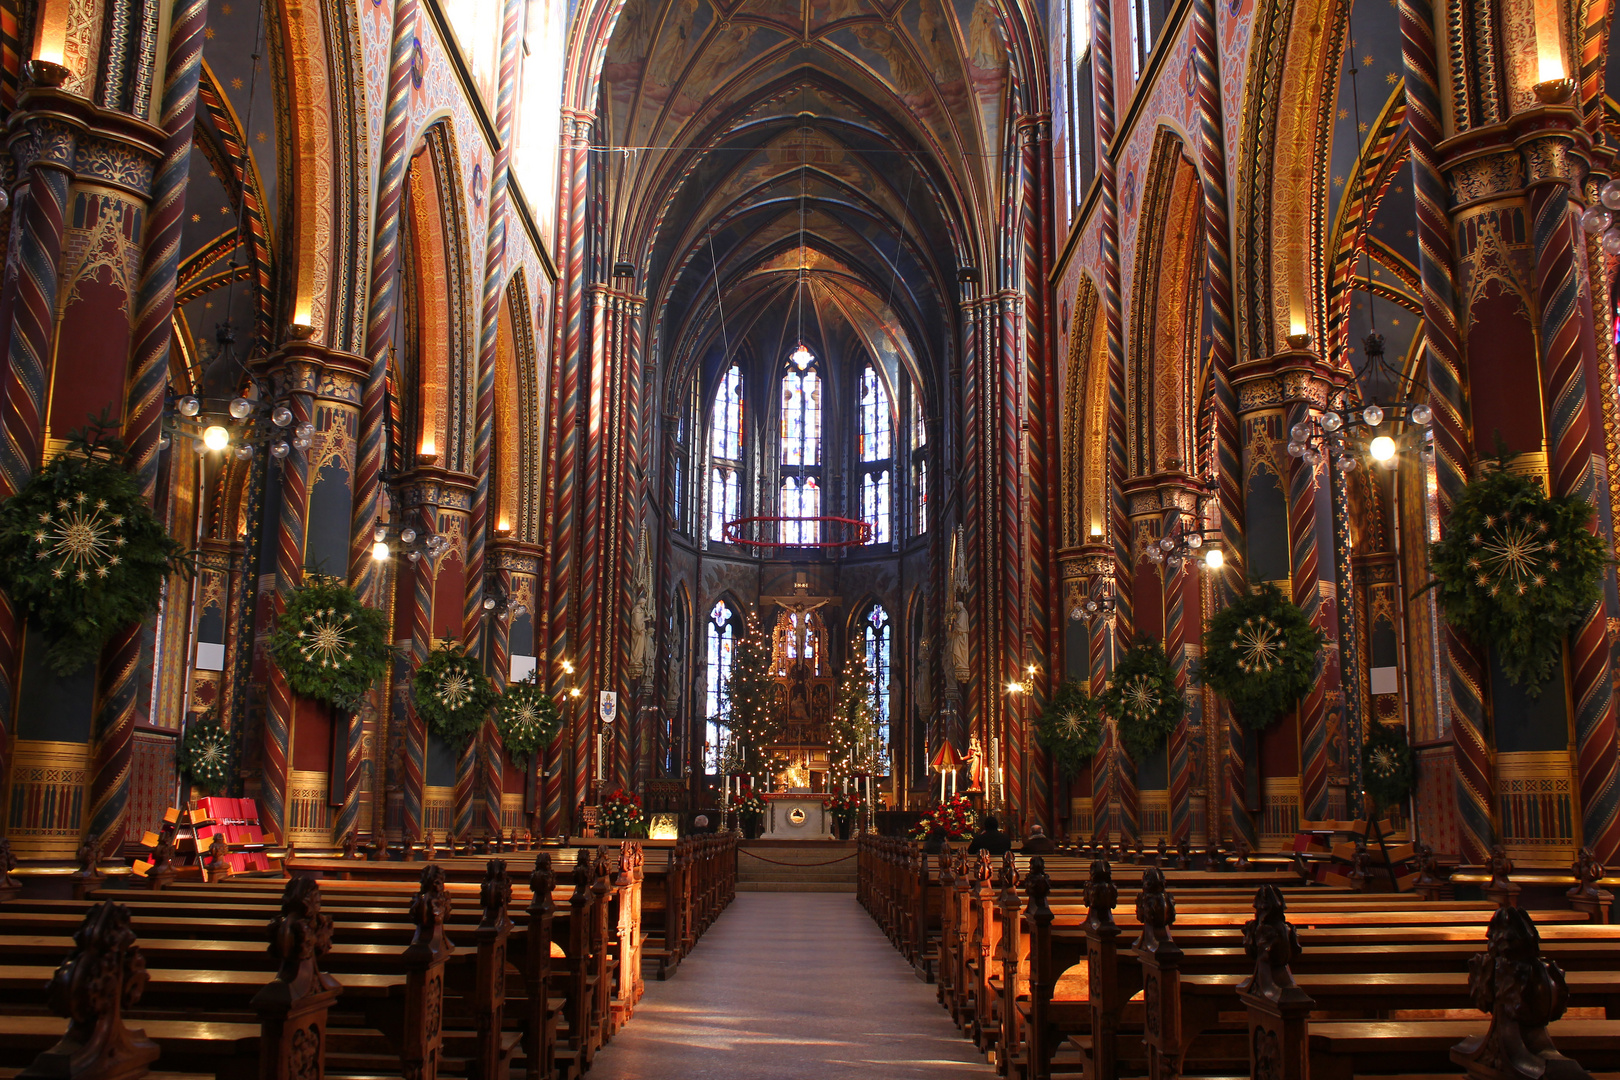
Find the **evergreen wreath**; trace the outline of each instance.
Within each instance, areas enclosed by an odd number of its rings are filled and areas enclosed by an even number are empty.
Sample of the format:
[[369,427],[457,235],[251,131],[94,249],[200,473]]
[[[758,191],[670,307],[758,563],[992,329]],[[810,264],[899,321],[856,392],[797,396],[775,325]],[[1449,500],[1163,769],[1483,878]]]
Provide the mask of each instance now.
[[1115,719],[1120,740],[1133,760],[1139,763],[1162,744],[1179,722],[1186,709],[1185,695],[1175,684],[1175,676],[1161,644],[1156,641],[1148,641],[1128,649],[1115,665],[1100,701],[1103,711]]
[[371,686],[386,674],[393,649],[388,641],[387,620],[382,611],[365,606],[356,592],[339,578],[311,574],[287,596],[286,605],[269,640],[270,655],[286,677],[291,690],[301,696],[329,703],[346,712],[356,712]]
[[13,496],[0,505],[0,582],[15,608],[44,635],[49,666],[58,675],[69,675],[95,660],[111,635],[144,619],[159,609],[163,582],[171,572],[192,573],[193,563],[151,510],[134,475],[127,471],[128,453],[105,416],[70,436],[67,448],[36,471]]
[[1402,803],[1410,794],[1415,783],[1415,769],[1414,756],[1403,727],[1399,725],[1387,725],[1376,721],[1371,724],[1363,745],[1362,758],[1363,783],[1368,796],[1372,799],[1374,813],[1394,804]]
[[1094,756],[1100,743],[1102,723],[1099,700],[1091,696],[1082,682],[1071,680],[1059,685],[1044,711],[1036,720],[1036,733],[1039,743],[1052,757],[1062,776],[1071,779],[1077,776],[1086,760]]
[[189,778],[190,783],[211,796],[219,794],[229,784],[231,755],[231,738],[223,723],[216,714],[211,711],[194,718],[189,722],[181,748],[180,770]]
[[473,737],[499,699],[479,660],[468,655],[460,643],[448,638],[422,662],[413,677],[413,696],[416,710],[430,729],[459,753]]
[[562,725],[562,717],[553,700],[539,685],[532,673],[526,680],[509,684],[501,695],[496,717],[497,730],[503,745],[514,760],[532,758],[535,753],[552,743]]
[[1205,631],[1199,673],[1204,683],[1228,701],[1235,716],[1251,729],[1264,730],[1295,705],[1311,688],[1324,638],[1299,607],[1287,599],[1275,585],[1261,583],[1248,594],[1239,597],[1212,618]]
[[1478,642],[1491,646],[1506,677],[1535,697],[1558,668],[1564,640],[1600,599],[1602,570],[1609,561],[1602,540],[1588,528],[1593,509],[1582,500],[1568,496],[1548,497],[1536,481],[1508,470],[1513,456],[1499,445],[1496,463],[1465,485],[1452,504],[1442,539],[1430,546],[1430,567],[1445,620]]

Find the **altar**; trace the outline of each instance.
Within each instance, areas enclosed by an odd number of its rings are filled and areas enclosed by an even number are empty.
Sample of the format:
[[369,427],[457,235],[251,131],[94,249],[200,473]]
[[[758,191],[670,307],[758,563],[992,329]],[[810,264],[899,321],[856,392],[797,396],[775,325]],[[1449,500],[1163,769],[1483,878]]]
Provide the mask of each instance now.
[[833,838],[832,818],[822,803],[826,796],[805,791],[763,793],[766,809],[762,839],[783,840],[813,840]]

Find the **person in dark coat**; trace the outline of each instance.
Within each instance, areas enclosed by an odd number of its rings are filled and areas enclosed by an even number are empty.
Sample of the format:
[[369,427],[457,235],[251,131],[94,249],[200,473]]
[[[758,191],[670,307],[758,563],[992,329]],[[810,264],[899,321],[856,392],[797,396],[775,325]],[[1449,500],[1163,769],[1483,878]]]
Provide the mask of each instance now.
[[1023,840],[1021,847],[1022,852],[1026,854],[1045,854],[1055,852],[1057,847],[1052,838],[1045,834],[1043,826],[1035,824],[1031,826],[1030,835]]
[[984,816],[981,831],[968,846],[968,854],[972,855],[984,850],[992,855],[998,856],[1010,850],[1012,845],[1012,838],[1000,830],[998,820],[994,814]]
[[947,840],[947,836],[944,829],[936,825],[929,832],[924,841],[924,853],[930,855],[937,855],[944,850]]

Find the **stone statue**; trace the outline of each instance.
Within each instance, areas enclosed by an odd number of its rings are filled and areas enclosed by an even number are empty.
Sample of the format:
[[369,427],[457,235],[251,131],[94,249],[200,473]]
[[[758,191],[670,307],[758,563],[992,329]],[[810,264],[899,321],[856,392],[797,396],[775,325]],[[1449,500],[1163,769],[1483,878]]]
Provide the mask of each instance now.
[[650,596],[643,594],[636,600],[630,614],[630,652],[628,673],[633,676],[643,676],[651,672],[654,666],[654,648],[652,634],[654,615]]
[[930,677],[931,642],[925,637],[918,646],[915,665],[914,684],[915,699],[920,716],[925,720],[933,714],[933,689]]
[[947,636],[950,664],[953,673],[958,683],[966,682],[970,673],[969,645],[968,640],[969,618],[965,603],[959,599],[955,604],[952,619],[947,631]]

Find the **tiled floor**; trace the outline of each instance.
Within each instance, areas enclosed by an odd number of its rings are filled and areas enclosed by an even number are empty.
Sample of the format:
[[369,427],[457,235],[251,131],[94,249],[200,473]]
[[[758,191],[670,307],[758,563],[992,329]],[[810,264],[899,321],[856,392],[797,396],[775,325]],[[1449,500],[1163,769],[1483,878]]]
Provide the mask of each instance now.
[[852,895],[816,893],[740,893],[667,983],[650,982],[631,1022],[597,1058],[589,1080],[953,1080],[978,1080],[996,1075],[935,1002],[935,988],[920,981]]

